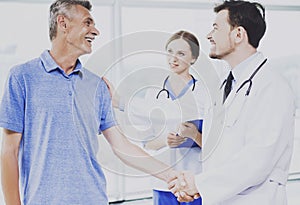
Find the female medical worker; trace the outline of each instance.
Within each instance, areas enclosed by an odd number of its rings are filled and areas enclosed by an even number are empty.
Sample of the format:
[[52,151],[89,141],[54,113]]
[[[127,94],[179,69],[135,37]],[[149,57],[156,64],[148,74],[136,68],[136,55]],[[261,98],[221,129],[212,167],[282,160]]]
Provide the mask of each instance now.
[[[167,59],[171,72],[165,79],[161,89],[149,89],[146,93],[143,105],[143,109],[138,109],[137,106],[129,106],[133,111],[141,113],[149,108],[147,105],[154,103],[156,107],[158,106],[164,113],[166,121],[165,129],[161,129],[161,127],[154,131],[156,138],[147,140],[144,145],[147,150],[162,150],[163,147],[167,147],[161,156],[168,156],[170,165],[174,166],[176,170],[188,170],[196,174],[200,172],[202,168],[200,159],[202,140],[202,127],[205,99],[207,95],[202,81],[196,79],[190,73],[190,68],[196,61],[199,55],[200,49],[199,43],[196,37],[188,31],[179,31],[172,35],[166,43]],[[166,185],[157,180],[154,183],[153,197],[154,205],[171,205],[175,204],[198,205],[202,203],[200,198],[191,202],[185,202],[181,203],[177,201],[176,197],[168,190]],[[121,97],[115,94],[112,84],[107,79],[103,79],[106,81],[111,93],[114,93],[113,98],[113,106],[120,108]],[[156,129],[154,123],[151,125]],[[126,106],[121,105],[122,109]],[[143,114],[147,115],[148,111]]]

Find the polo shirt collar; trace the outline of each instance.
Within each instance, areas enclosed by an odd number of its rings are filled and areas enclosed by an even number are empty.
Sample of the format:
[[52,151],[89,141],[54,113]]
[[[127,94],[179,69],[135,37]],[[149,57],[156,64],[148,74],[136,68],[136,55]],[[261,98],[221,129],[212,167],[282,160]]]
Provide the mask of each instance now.
[[[46,71],[46,72],[50,72],[54,70],[58,69],[62,70],[58,64],[57,66],[57,64],[54,60],[50,54],[49,50],[45,50],[41,55],[40,58],[43,64]],[[72,73],[81,71],[82,73],[82,65],[79,59],[77,59],[75,68],[74,69]]]

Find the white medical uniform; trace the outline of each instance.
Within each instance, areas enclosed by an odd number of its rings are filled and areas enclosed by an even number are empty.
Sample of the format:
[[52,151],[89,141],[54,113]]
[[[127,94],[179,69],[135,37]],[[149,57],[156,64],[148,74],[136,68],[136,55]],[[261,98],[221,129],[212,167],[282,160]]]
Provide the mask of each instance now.
[[[204,85],[200,80],[196,81],[194,90],[192,91],[193,85],[189,86],[186,92],[180,97],[176,99],[167,98],[167,92],[162,92],[157,100],[156,97],[161,88],[162,87],[150,88],[148,89],[144,98],[137,98],[132,100],[129,107],[130,122],[134,125],[147,127],[151,130],[145,133],[149,135],[143,141],[148,141],[158,136],[164,136],[167,141],[167,136],[169,132],[178,133],[178,127],[182,122],[203,119],[205,99],[207,98],[206,90]],[[165,147],[157,151],[148,151],[156,158],[172,166],[178,170],[189,170],[196,174],[201,172],[202,168],[200,158],[201,152],[201,148],[197,147],[187,147],[173,148]],[[153,182],[154,189],[158,190],[169,191],[165,182],[155,179]],[[170,90],[166,85],[166,89]]]
[[294,125],[294,98],[291,90],[287,82],[280,75],[276,73],[268,66],[268,62],[262,67],[254,77],[252,87],[249,96],[244,96],[249,84],[246,84],[237,94],[236,92],[242,83],[249,78],[254,71],[265,59],[261,53],[257,52],[232,70],[235,80],[233,89],[230,93],[223,106],[223,87],[215,101],[208,110],[209,116],[217,118],[207,121],[213,121],[211,125],[203,124],[209,126],[210,133],[204,133],[206,141],[203,147],[203,172],[199,174],[195,177],[196,185],[202,197],[203,204],[208,205],[283,205],[287,204],[286,185],[292,153]]

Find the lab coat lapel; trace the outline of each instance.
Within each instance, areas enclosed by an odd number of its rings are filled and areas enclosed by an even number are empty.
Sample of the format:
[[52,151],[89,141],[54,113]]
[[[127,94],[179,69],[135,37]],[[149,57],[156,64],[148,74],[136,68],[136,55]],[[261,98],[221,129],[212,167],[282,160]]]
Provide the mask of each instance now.
[[245,96],[246,91],[249,85],[250,84],[246,84],[237,94],[237,91],[244,82],[249,79],[252,74],[258,66],[262,63],[265,58],[264,57],[260,52],[258,57],[257,60],[254,61],[248,64],[244,71],[239,75],[235,85],[231,92],[229,94],[227,98],[224,103],[225,108],[226,108],[231,105],[233,100],[235,100],[237,95],[241,95]]

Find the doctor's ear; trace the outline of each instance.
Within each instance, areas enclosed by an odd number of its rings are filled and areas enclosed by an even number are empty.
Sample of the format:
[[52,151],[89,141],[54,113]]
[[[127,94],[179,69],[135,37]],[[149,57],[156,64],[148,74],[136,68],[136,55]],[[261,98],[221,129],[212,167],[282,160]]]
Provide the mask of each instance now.
[[235,28],[235,39],[236,43],[238,43],[242,41],[246,38],[247,38],[247,33],[245,29],[243,28],[245,27],[239,26]]

